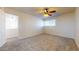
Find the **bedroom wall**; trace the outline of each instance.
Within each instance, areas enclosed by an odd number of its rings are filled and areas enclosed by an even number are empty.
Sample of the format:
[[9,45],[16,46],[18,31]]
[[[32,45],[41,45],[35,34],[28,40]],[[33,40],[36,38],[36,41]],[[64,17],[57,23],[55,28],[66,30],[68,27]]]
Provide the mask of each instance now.
[[77,8],[76,9],[75,13],[76,19],[75,17],[76,23],[76,28],[75,37],[75,41],[78,47],[79,47],[79,7]]
[[74,13],[70,13],[64,14],[55,18],[52,18],[52,20],[55,19],[56,21],[56,26],[53,26],[45,27],[45,33],[48,33],[49,34],[61,36],[70,38],[74,38],[75,34],[75,13],[73,12]]
[[[43,21],[42,20],[33,16],[19,11],[8,8],[5,8],[5,13],[13,14],[19,17],[19,33],[18,34],[16,32],[16,35],[18,35],[18,38],[20,39],[29,37],[34,36],[38,34],[42,33],[42,29],[43,25],[42,27]],[[11,31],[17,32],[16,31],[16,30],[15,28],[14,30]],[[7,32],[6,34],[8,34]]]
[[1,7],[0,9],[0,47],[6,42],[5,37],[5,19],[4,16],[5,18],[4,11]]

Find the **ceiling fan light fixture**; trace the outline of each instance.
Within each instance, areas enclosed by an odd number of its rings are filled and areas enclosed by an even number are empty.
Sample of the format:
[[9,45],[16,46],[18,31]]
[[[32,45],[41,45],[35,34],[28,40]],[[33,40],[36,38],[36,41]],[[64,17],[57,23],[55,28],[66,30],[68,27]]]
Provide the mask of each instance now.
[[45,18],[46,17],[50,16],[48,14],[44,14]]
[[45,17],[48,17],[53,15],[56,11],[57,10],[50,10],[50,8],[43,8],[45,9],[40,9],[40,13]]
[[47,10],[44,10],[45,13],[47,13]]

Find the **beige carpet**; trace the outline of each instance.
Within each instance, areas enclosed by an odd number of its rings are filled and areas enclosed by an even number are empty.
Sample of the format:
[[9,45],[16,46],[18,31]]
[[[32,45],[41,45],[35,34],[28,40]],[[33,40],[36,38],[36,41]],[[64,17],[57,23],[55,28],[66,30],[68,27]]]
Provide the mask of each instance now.
[[10,39],[9,38],[10,42],[9,40],[5,45],[0,48],[0,51],[77,51],[78,49],[73,39],[67,38],[56,36],[54,36],[46,34],[40,34],[42,35],[38,35],[30,38],[18,40],[14,38],[16,40]]

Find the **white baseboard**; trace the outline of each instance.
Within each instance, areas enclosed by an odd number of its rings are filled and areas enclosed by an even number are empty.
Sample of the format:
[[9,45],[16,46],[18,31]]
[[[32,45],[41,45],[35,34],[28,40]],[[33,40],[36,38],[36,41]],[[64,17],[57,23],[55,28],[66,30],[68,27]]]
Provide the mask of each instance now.
[[18,37],[18,39],[23,39],[33,37],[41,34],[43,33],[39,33],[39,34],[32,35],[30,36],[26,36]]
[[74,39],[74,38],[62,35],[54,34],[46,33],[46,34],[58,36],[68,38]]
[[[28,36],[21,36],[9,38],[8,41],[17,40],[15,39],[19,40],[32,37],[42,34],[43,33],[38,33],[40,34],[35,34]],[[10,40],[11,39],[13,40]]]

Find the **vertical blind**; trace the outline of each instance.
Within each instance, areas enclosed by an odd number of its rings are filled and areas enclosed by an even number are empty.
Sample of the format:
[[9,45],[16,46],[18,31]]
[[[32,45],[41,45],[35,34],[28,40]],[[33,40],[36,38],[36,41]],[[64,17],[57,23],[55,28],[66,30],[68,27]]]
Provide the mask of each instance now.
[[56,20],[54,19],[52,20],[45,20],[44,22],[44,26],[56,26]]

